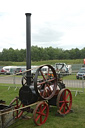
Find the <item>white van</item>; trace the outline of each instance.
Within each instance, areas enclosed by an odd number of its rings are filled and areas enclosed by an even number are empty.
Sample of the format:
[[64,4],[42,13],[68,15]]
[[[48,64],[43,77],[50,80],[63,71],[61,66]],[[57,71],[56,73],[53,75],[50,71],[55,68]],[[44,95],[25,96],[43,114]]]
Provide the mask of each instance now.
[[72,65],[67,65],[64,63],[57,63],[56,62],[55,67],[56,72],[58,72],[66,74],[71,74],[72,72]]
[[39,66],[31,66],[31,74],[35,74],[38,67]]
[[71,73],[72,75],[72,65],[67,65],[68,71],[69,76]]
[[14,74],[17,67],[18,66],[4,66],[1,71],[3,71],[3,74],[7,75]]
[[4,66],[1,70],[1,72],[4,72],[2,73],[6,75],[9,74],[7,75],[14,74],[17,67],[18,66]]

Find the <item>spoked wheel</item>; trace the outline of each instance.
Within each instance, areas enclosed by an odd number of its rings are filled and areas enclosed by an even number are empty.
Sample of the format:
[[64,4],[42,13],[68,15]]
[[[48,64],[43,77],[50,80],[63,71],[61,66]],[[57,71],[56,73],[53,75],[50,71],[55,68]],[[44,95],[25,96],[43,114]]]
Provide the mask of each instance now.
[[49,108],[47,103],[45,102],[41,102],[38,104],[37,105],[33,112],[33,119],[36,125],[40,126],[41,125],[45,123],[48,117],[49,112]]
[[59,93],[57,99],[57,104],[58,112],[61,114],[66,114],[70,112],[72,104],[72,95],[70,90],[68,89],[62,89]]
[[[45,65],[40,67],[39,67],[36,72],[34,80],[34,86],[36,93],[42,97],[43,99],[47,99],[47,100],[52,98],[55,94],[57,86],[57,76],[55,71],[53,67],[49,65]],[[44,72],[45,68],[47,69],[47,72]]]
[[20,102],[18,97],[17,97],[15,98],[14,98],[10,104],[10,106],[14,106],[15,109],[14,114],[14,118],[16,119],[21,117],[23,113],[23,110],[22,109],[18,110],[15,110],[21,107],[24,107],[24,105]]

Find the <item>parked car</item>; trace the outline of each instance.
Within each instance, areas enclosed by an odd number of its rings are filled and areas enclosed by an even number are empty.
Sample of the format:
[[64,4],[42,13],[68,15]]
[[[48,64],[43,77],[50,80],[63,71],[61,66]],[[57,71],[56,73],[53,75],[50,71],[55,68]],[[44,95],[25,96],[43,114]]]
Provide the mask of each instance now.
[[20,66],[22,67],[17,67],[15,70],[15,74],[20,75],[24,75],[26,73],[23,71],[26,71],[26,67],[24,66]]
[[22,71],[22,69],[20,68],[16,68],[15,70],[15,74],[21,73]]
[[76,75],[76,78],[79,79],[80,78],[81,79],[85,79],[85,66],[83,69],[82,67]]
[[0,74],[5,74],[6,72],[6,70],[2,68],[0,71]]
[[8,75],[16,73],[15,72],[15,68],[16,70],[17,66],[5,66],[1,69],[0,73],[3,74]]

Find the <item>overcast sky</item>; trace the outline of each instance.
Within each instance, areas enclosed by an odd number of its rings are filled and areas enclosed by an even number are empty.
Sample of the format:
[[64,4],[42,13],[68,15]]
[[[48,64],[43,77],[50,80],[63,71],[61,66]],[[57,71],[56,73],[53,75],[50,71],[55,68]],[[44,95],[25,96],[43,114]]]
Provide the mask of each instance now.
[[0,52],[1,50],[2,52],[3,48],[8,48],[12,47],[14,49],[25,49],[26,47],[26,18],[25,13],[31,13],[31,35],[32,39],[31,41],[31,45],[36,45],[40,47],[47,47],[51,46],[55,48],[58,47],[58,48],[67,49],[77,48],[81,49],[85,47],[85,0],[0,0]]

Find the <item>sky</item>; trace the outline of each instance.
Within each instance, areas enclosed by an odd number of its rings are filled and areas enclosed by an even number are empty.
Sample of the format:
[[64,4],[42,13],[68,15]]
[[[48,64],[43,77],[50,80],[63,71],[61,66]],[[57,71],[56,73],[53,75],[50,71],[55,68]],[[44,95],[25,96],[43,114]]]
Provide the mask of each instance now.
[[0,0],[0,53],[4,48],[9,49],[10,47],[14,49],[25,49],[26,47],[26,18],[25,13],[31,13],[31,45],[45,48],[46,47],[61,48],[65,50],[69,50],[73,48],[77,48],[81,49],[85,47],[85,0]]

